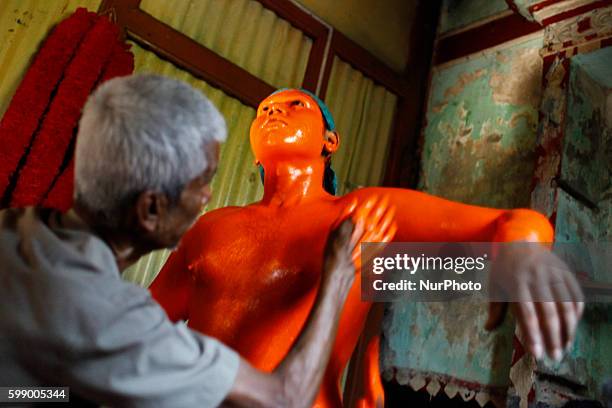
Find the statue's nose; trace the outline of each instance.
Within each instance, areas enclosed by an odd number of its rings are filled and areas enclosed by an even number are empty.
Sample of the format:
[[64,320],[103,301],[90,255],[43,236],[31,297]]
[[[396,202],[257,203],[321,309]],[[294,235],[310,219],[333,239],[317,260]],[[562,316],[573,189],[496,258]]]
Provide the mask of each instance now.
[[275,104],[271,106],[268,112],[268,113],[270,116],[274,114],[284,114],[285,112],[285,110],[280,106],[281,105]]

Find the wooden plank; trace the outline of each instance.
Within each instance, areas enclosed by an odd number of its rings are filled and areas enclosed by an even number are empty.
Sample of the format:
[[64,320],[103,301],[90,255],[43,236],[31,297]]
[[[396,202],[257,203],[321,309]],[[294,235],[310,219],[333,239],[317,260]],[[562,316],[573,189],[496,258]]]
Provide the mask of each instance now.
[[261,100],[273,92],[275,88],[237,65],[220,56],[184,34],[178,31],[139,9],[130,9],[122,18],[129,38],[167,60],[187,71],[245,104],[256,108]]
[[470,54],[484,50],[514,39],[542,30],[542,26],[535,22],[529,22],[523,17],[517,14],[512,14],[476,27],[439,40],[436,51],[434,65],[438,65]]

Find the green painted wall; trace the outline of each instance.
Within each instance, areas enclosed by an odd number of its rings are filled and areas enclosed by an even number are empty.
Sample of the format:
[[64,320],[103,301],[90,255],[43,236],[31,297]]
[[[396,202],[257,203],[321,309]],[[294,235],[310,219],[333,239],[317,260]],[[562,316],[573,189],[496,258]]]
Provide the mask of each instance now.
[[[543,39],[538,35],[433,69],[427,111],[421,167],[420,188],[433,194],[472,204],[511,208],[529,206],[535,154],[543,61],[539,54]],[[420,375],[440,376],[451,382],[502,386],[509,383],[510,362],[513,322],[508,321],[504,327],[493,334],[486,333],[483,328],[487,310],[485,305],[454,302],[450,304],[394,303],[388,306],[383,339],[383,369],[387,379],[393,377],[400,383],[409,383]],[[573,193],[560,189],[556,221],[556,240],[575,242],[612,242],[612,94],[609,68],[612,63],[612,48],[571,58],[561,175],[561,179]],[[596,303],[597,298],[589,298],[590,303],[580,324],[573,347],[559,364],[546,359],[538,365],[537,371],[553,375],[536,382],[538,398],[549,398],[551,391],[545,389],[553,383],[563,384],[559,377],[586,386],[579,393],[588,398],[598,398],[602,382],[612,377],[612,308],[609,303]],[[611,260],[608,256],[595,261],[588,270],[592,279],[612,284]],[[530,369],[516,373],[515,381],[530,381]]]
[[542,70],[542,61],[539,53],[542,43],[542,37],[537,38],[496,51],[486,52],[478,57],[458,62],[451,66],[434,69],[428,105],[422,161],[421,189],[431,193],[467,203],[499,207],[523,207],[529,205],[530,188],[529,183],[534,169],[535,149]]
[[[533,175],[542,71],[542,60],[538,52],[542,46],[542,36],[537,36],[497,49],[487,50],[479,56],[463,59],[433,70],[424,131],[420,188],[432,194],[467,203],[508,208],[529,206],[531,179]],[[395,370],[398,382],[407,381],[411,372],[430,373],[448,376],[460,381],[498,387],[508,386],[514,325],[510,318],[503,327],[491,334],[483,330],[489,305],[463,301],[449,303],[393,303],[388,307],[383,341],[383,369],[388,379]]]
[[[572,58],[571,62],[567,113],[561,171],[561,178],[571,194],[562,189],[558,189],[559,199],[557,210],[556,237],[557,242],[596,243],[602,248],[603,243],[612,243],[612,82],[609,75],[609,68],[612,61],[612,47]],[[591,297],[578,331],[575,344],[569,356],[559,364],[547,364],[545,368],[558,375],[571,379],[587,386],[587,395],[597,399],[603,381],[612,377],[612,304],[602,302],[609,299],[597,299]],[[608,269],[612,261],[612,253],[605,257],[593,257],[590,262],[583,262],[589,246],[576,253],[576,265],[594,281],[612,283],[612,272]],[[604,74],[608,66],[608,75]],[[592,303],[598,300],[602,303]]]

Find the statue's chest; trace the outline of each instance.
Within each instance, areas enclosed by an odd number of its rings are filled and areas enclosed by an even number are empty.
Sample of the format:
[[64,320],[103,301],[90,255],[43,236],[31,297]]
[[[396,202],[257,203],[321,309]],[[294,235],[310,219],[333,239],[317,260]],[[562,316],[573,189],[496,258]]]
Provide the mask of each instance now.
[[284,298],[299,297],[317,287],[320,279],[324,248],[330,226],[333,221],[330,217],[322,217],[319,213],[319,217],[235,217],[209,231],[197,256],[197,261],[192,267],[194,277],[200,286],[226,293],[244,293],[265,295],[269,299],[276,297]]

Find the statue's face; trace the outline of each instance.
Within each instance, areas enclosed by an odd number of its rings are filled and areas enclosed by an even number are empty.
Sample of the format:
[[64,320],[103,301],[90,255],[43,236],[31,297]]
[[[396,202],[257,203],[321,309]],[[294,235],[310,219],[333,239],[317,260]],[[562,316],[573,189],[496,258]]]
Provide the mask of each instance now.
[[316,101],[306,94],[297,90],[287,90],[269,96],[261,102],[258,108],[256,117],[252,123],[250,130],[250,142],[256,158],[261,161],[288,159],[309,159],[320,158],[324,143],[324,124],[322,115]]

